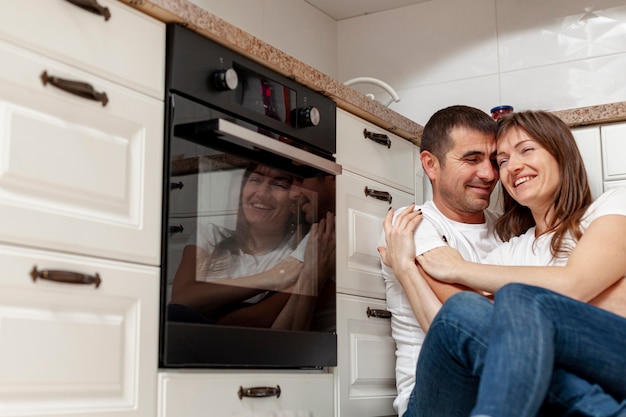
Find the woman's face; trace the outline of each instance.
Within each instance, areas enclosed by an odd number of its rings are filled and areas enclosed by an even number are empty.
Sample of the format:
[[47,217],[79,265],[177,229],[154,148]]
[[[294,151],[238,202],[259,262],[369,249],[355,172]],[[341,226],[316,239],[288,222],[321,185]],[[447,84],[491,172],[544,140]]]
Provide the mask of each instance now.
[[246,219],[251,226],[258,225],[270,227],[275,229],[283,227],[288,223],[291,214],[292,208],[291,188],[292,178],[281,171],[262,166],[257,166],[247,179],[242,190],[242,206],[244,215]]
[[510,195],[519,203],[527,207],[535,214],[540,213],[545,214],[551,208],[561,181],[558,163],[554,156],[550,153],[523,129],[516,127],[511,129],[497,139],[497,161],[500,172],[500,180]]

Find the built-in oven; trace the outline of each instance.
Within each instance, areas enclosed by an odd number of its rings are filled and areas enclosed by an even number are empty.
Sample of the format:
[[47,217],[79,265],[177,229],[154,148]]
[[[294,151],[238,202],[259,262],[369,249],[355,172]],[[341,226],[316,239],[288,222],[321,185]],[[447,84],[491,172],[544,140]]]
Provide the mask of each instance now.
[[167,27],[166,108],[163,218],[160,350],[160,367],[317,368],[336,366],[335,249],[334,219],[335,203],[335,176],[342,172],[334,158],[336,139],[336,107],[332,100],[268,68],[181,26],[172,24]]

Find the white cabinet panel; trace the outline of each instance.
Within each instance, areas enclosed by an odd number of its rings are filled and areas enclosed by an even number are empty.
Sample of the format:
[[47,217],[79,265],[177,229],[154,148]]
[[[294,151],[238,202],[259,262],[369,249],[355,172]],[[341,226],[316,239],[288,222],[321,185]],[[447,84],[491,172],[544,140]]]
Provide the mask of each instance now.
[[[399,189],[410,194],[414,194],[413,144],[376,126],[338,108],[337,115],[337,152],[336,156],[337,162],[341,164],[344,170],[348,170]],[[383,145],[365,137],[365,131],[372,135],[382,135],[389,139],[390,146]]]
[[394,415],[393,401],[397,393],[395,383],[395,343],[391,335],[391,326],[389,317],[376,317],[368,312],[386,313],[386,302],[369,298],[357,297],[339,294],[337,304],[338,332],[338,361],[343,365],[337,369],[339,390],[339,410],[341,416],[381,416]]
[[94,74],[109,80],[114,81],[161,100],[164,95],[164,73],[165,31],[162,23],[115,0],[98,0],[99,4],[109,9],[111,17],[107,20],[74,5],[67,1],[55,0],[28,0],[27,4],[22,0],[2,0],[0,4],[0,37],[44,55],[61,61],[75,67],[82,68]]
[[[11,242],[155,265],[159,264],[162,160],[162,102],[137,93],[0,41],[0,61],[14,64],[0,66],[0,146],[2,157],[0,161],[0,217],[14,221],[0,223],[0,241]],[[42,83],[39,77],[44,70],[57,76],[92,84],[98,90],[105,91],[109,99],[106,106],[70,94]]]
[[626,123],[601,126],[602,147],[604,161],[603,168],[604,180],[606,181],[626,179]]
[[[344,171],[342,175],[337,177],[337,219],[336,223],[337,231],[337,291],[353,294],[385,299],[385,287],[381,273],[380,260],[377,248],[383,229],[383,221],[389,207],[399,208],[413,203],[413,196],[375,181]],[[392,203],[366,195],[366,189],[372,192],[387,193]]]
[[602,163],[602,154],[600,136],[600,129],[597,127],[586,127],[582,128],[571,129],[585,165],[593,198],[597,198],[603,192]]
[[[280,373],[262,372],[255,373],[233,370],[228,372],[206,371],[201,373],[164,371],[159,374],[159,389],[161,397],[158,417],[204,417],[209,416],[232,417],[268,417],[272,416],[299,417],[325,417],[334,415],[333,375],[329,373],[317,372]],[[257,388],[266,387],[274,390],[273,395],[279,390],[281,394],[255,398],[245,397],[240,398],[239,393],[241,389]]]
[[[51,252],[23,249],[0,245],[0,262],[3,266],[0,281],[0,416],[56,415],[69,412],[84,416],[104,416],[115,410],[117,416],[152,416],[155,410],[156,371],[158,334],[158,268],[119,263]],[[54,282],[30,277],[32,269],[61,271],[100,276],[100,286]]]

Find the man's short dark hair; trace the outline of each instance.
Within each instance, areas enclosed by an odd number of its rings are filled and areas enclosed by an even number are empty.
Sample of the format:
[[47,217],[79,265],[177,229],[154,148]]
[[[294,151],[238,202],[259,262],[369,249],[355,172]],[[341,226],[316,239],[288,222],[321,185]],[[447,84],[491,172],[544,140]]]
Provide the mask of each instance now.
[[497,124],[488,114],[481,110],[473,107],[462,105],[455,105],[440,110],[433,114],[425,126],[423,131],[421,140],[420,151],[428,151],[434,155],[443,163],[445,155],[453,146],[450,134],[453,129],[459,127],[484,133],[496,135],[497,129]]

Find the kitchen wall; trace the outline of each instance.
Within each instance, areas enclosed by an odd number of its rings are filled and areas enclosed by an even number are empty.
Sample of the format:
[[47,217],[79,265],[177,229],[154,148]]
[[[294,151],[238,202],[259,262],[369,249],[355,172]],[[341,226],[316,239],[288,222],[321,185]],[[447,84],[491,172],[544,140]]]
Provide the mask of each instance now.
[[[358,76],[370,76],[382,79],[394,87],[402,99],[389,107],[423,125],[437,109],[453,104],[469,104],[487,111],[497,104],[512,104],[517,110],[525,108],[555,110],[609,103],[626,100],[626,1],[618,0],[433,0],[424,3],[345,20],[338,22],[338,80],[343,81]],[[366,85],[357,87],[360,91],[377,89]],[[385,103],[389,97],[381,92],[379,99]]]
[[272,45],[303,62],[332,77],[337,79],[337,22],[302,0],[189,0],[191,2],[260,39]]
[[[626,100],[626,1],[617,0],[436,0],[339,21],[334,20],[302,0],[190,0],[214,14],[340,81],[359,76],[376,77],[388,83],[399,93],[402,100],[388,107],[424,125],[433,112],[448,105],[460,103],[472,105],[487,111],[497,104],[512,104],[518,109],[525,108],[555,110],[609,103]],[[387,102],[390,97],[376,86],[360,84],[353,87],[365,93],[374,92],[380,101]]]

